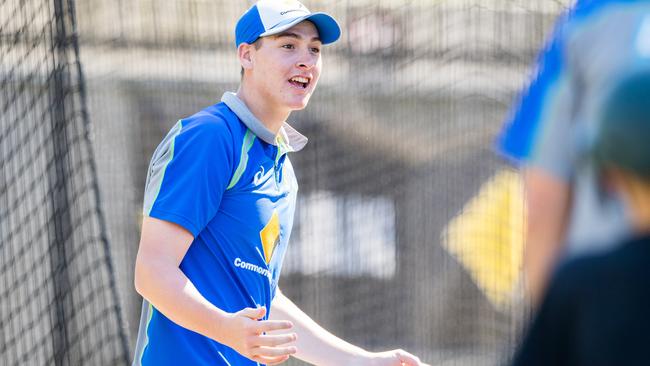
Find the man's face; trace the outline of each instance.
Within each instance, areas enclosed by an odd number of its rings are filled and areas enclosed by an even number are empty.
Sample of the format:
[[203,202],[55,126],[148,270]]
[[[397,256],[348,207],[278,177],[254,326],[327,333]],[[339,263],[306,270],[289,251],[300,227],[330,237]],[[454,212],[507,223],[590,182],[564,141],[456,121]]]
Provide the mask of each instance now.
[[261,46],[257,49],[252,48],[252,67],[250,75],[251,86],[256,89],[272,107],[291,111],[305,108],[315,88],[319,78],[322,64],[320,52],[322,47],[316,27],[310,21],[304,21],[277,35],[263,37]]

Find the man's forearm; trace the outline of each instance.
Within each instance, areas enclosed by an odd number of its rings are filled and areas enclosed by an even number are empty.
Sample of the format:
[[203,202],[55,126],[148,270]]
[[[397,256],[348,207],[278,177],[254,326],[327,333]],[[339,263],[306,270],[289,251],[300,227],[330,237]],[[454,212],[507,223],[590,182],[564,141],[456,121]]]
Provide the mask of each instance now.
[[[295,334],[288,332],[293,325],[287,321],[265,321],[266,307],[245,308],[233,313],[224,312],[206,299],[179,268],[181,262],[193,240],[192,234],[180,226],[162,220],[146,217],[143,221],[143,230],[135,267],[135,286],[138,292],[168,318],[180,326],[210,338],[231,348],[248,359],[264,364],[275,364],[286,361],[297,349],[285,345],[295,340]],[[264,334],[275,330],[282,330],[286,333],[277,337]]]
[[539,168],[531,167],[524,170],[524,182],[526,194],[527,218],[526,243],[524,253],[524,274],[526,278],[527,291],[533,304],[537,305],[543,296],[552,271],[556,264],[562,250],[568,216],[570,196],[571,192],[568,184],[560,179]]
[[181,270],[176,267],[166,266],[154,263],[139,263],[136,272],[135,284],[137,291],[162,313],[176,324],[215,340],[220,341],[223,337],[221,326],[228,314],[215,306],[202,296]]
[[294,326],[294,330],[298,336],[297,340],[293,343],[297,346],[297,352],[294,356],[306,362],[316,365],[328,366],[329,365],[351,365],[360,364],[360,360],[367,359],[370,353],[337,337],[320,326],[279,291],[272,303],[270,317],[272,319],[280,319],[293,321]]

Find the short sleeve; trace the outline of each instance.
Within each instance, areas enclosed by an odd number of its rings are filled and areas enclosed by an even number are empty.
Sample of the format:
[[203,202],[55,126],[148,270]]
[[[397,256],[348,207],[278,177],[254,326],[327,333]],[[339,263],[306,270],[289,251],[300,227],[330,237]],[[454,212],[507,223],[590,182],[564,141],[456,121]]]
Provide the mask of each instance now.
[[234,148],[232,135],[225,121],[215,117],[203,117],[187,121],[181,120],[173,127],[155,151],[149,167],[145,191],[144,208],[144,215],[175,223],[185,228],[195,237],[201,232],[217,212],[224,192],[233,173]]
[[561,52],[561,30],[566,21],[566,17],[560,19],[552,35],[538,56],[528,85],[519,95],[505,122],[504,127],[497,139],[497,149],[499,153],[514,163],[526,162],[530,156],[532,146],[541,122],[541,114],[549,92],[553,87],[562,71],[563,67]]
[[579,3],[574,10],[561,18],[558,22],[551,38],[538,58],[537,72],[528,87],[521,95],[519,101],[515,105],[497,141],[498,152],[511,161],[517,164],[524,164],[538,167],[562,180],[570,180],[574,173],[576,162],[576,116],[582,97],[580,78],[568,52],[567,39],[576,20],[586,12]]
[[580,91],[576,86],[575,77],[569,68],[565,66],[565,70],[560,74],[557,80],[547,94],[543,107],[540,112],[540,120],[536,136],[531,143],[531,149],[528,164],[540,168],[556,177],[566,181],[570,180],[575,170],[576,150],[576,130],[575,109],[579,103],[578,101],[581,97]]

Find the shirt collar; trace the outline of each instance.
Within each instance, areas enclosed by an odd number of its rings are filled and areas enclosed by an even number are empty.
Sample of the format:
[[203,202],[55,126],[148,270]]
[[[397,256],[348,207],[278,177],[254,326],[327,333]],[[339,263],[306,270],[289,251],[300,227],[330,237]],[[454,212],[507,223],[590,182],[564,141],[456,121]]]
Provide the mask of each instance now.
[[285,148],[289,151],[300,151],[308,142],[307,138],[285,122],[276,136],[259,120],[255,117],[242,100],[237,97],[235,93],[231,92],[227,92],[223,94],[221,101],[227,105],[238,117],[254,134],[268,144]]

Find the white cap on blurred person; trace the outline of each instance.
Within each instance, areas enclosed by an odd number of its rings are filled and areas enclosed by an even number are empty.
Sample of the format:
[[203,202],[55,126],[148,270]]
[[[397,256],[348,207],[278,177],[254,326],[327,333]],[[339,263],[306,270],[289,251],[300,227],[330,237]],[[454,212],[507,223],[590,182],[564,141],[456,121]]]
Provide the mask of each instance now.
[[241,16],[236,26],[235,34],[236,44],[237,48],[242,43],[246,43],[251,44],[259,38],[280,33],[303,21],[308,20],[314,24],[318,31],[322,44],[327,44],[332,43],[339,39],[341,32],[339,25],[334,18],[327,14],[321,12],[311,13],[304,5],[297,1],[293,0],[260,0]]

